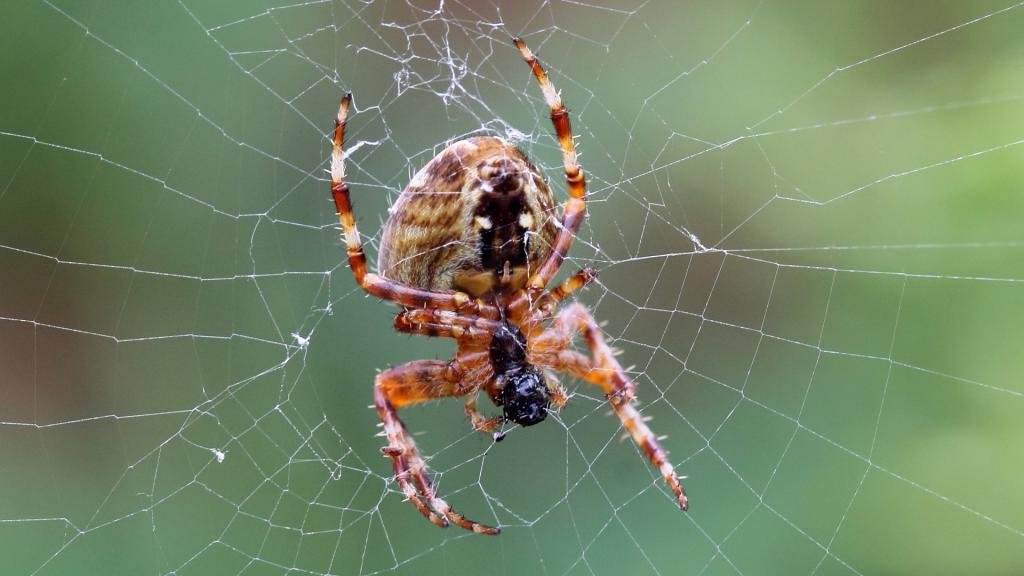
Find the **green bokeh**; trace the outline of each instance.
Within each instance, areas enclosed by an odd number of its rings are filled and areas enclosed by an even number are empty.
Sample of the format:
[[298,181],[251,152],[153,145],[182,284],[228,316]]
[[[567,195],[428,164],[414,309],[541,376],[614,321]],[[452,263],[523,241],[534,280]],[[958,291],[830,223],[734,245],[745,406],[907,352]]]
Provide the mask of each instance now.
[[[322,2],[258,5],[253,2],[18,2],[3,7],[0,133],[0,574],[743,574],[1018,574],[1024,572],[1024,328],[1024,35],[1024,9],[1007,2],[793,3],[530,3]],[[372,256],[387,209],[411,175],[448,142],[476,132],[518,139],[562,194],[561,161],[538,89],[507,37],[521,33],[545,62],[571,113],[591,191],[589,215],[566,267],[596,266],[602,279],[583,294],[634,374],[643,408],[682,473],[694,507],[680,514],[662,482],[628,441],[598,392],[565,378],[574,398],[555,420],[513,433],[499,446],[469,431],[459,402],[434,403],[402,413],[435,470],[440,492],[468,516],[505,528],[498,539],[431,527],[394,490],[370,405],[375,371],[407,360],[450,356],[451,344],[394,334],[391,307],[360,295],[345,265],[325,180],[332,118],[340,93],[354,91],[349,170],[360,225]]]

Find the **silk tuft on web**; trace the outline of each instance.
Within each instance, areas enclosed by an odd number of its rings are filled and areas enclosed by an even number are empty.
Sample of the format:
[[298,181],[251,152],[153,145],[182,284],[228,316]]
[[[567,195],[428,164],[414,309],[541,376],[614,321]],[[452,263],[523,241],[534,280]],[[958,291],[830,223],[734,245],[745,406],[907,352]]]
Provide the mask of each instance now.
[[[8,83],[0,119],[0,553],[8,574],[351,574],[507,572],[557,574],[1004,574],[1024,571],[1024,383],[1024,232],[1024,39],[1024,4],[1000,2],[829,4],[626,2],[303,2],[291,4],[172,2],[142,6],[46,0],[10,7],[2,25]],[[452,343],[393,333],[393,307],[364,297],[349,273],[329,192],[330,132],[340,94],[355,93],[346,146],[355,213],[372,261],[388,209],[413,174],[448,143],[473,135],[500,136],[521,145],[547,177],[560,201],[566,194],[558,145],[536,84],[509,38],[522,34],[545,65],[570,112],[589,187],[588,215],[560,277],[589,265],[602,276],[577,298],[593,310],[637,386],[640,407],[685,479],[692,510],[682,514],[658,474],[629,440],[598,390],[565,377],[570,404],[540,426],[513,430],[500,445],[471,430],[458,399],[413,407],[401,413],[430,462],[439,493],[468,517],[504,528],[496,539],[427,524],[395,487],[370,405],[375,371],[415,359],[449,357]]]

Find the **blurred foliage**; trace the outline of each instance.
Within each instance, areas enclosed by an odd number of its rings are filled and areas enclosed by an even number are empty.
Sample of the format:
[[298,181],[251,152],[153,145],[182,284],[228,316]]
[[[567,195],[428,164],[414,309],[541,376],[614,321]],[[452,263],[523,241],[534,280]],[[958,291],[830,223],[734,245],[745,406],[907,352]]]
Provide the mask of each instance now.
[[[521,574],[1018,574],[1024,571],[1024,447],[1022,194],[1024,175],[1024,9],[1006,2],[678,2],[530,3],[322,2],[258,5],[250,1],[132,3],[48,0],[9,3],[0,22],[5,89],[0,99],[0,572],[7,574]],[[597,392],[565,378],[574,398],[554,422],[512,433],[500,446],[469,431],[459,402],[436,403],[402,412],[436,471],[441,494],[472,518],[505,526],[500,538],[485,538],[429,526],[393,487],[370,405],[375,371],[408,360],[451,355],[452,344],[393,334],[392,307],[362,297],[347,270],[325,179],[329,131],[340,93],[354,91],[349,168],[358,219],[372,255],[387,208],[415,171],[451,140],[481,132],[519,140],[562,194],[561,160],[538,89],[507,38],[521,33],[545,63],[570,110],[591,192],[590,213],[565,269],[596,265],[602,279],[583,294],[634,371],[643,407],[686,479],[693,511],[679,514],[656,474],[627,441]]]

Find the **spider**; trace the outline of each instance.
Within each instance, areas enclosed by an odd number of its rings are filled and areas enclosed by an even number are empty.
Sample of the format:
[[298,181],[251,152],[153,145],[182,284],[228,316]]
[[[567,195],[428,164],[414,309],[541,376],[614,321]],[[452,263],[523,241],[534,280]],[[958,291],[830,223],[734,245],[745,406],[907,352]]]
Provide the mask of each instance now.
[[[517,147],[497,137],[475,137],[452,143],[420,170],[400,195],[385,224],[378,257],[378,274],[369,273],[345,177],[343,137],[352,94],[344,95],[336,118],[331,165],[332,193],[347,246],[348,262],[358,284],[369,294],[400,305],[394,325],[399,332],[455,339],[458,351],[451,361],[417,360],[378,373],[374,387],[374,404],[388,444],[381,451],[392,460],[395,481],[408,500],[432,523],[445,528],[450,522],[476,533],[498,534],[501,530],[465,518],[435,492],[424,460],[397,412],[401,408],[439,398],[466,397],[465,410],[474,428],[500,441],[503,434],[493,432],[507,422],[529,427],[544,420],[552,406],[560,408],[568,401],[565,392],[547,371],[565,372],[600,388],[628,433],[666,480],[682,510],[687,510],[687,498],[671,463],[634,405],[635,387],[613,355],[596,321],[582,304],[574,303],[557,312],[557,305],[595,278],[595,272],[584,268],[553,289],[544,290],[558,271],[585,216],[586,185],[577,158],[568,114],[544,70],[522,39],[512,40],[531,68],[546,101],[562,153],[569,196],[556,220],[553,195],[535,167]],[[481,389],[503,413],[488,419],[477,411],[476,402]],[[581,333],[593,356],[570,349],[576,332]]]

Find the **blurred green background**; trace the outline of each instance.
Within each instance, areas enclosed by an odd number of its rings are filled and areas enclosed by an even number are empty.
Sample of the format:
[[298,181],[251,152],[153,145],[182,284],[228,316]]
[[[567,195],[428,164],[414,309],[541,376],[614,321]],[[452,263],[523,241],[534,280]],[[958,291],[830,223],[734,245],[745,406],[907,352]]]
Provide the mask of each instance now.
[[[0,109],[0,573],[5,574],[849,574],[1024,574],[1024,194],[1024,6],[1003,2],[340,2],[336,3],[17,1],[1,8],[3,94]],[[561,161],[538,89],[508,38],[521,33],[547,66],[571,113],[591,191],[590,213],[565,269],[597,266],[602,279],[579,297],[601,318],[637,382],[641,404],[683,475],[693,507],[683,514],[593,389],[564,378],[574,397],[558,417],[495,444],[470,430],[457,400],[412,408],[403,415],[431,460],[441,494],[470,517],[505,528],[498,538],[429,526],[393,487],[370,405],[375,371],[412,359],[448,356],[452,344],[394,334],[391,306],[362,297],[347,270],[326,180],[329,132],[340,93],[354,91],[349,168],[357,215],[372,258],[386,211],[413,173],[450,141],[476,133],[513,138],[537,161],[562,197]]]

